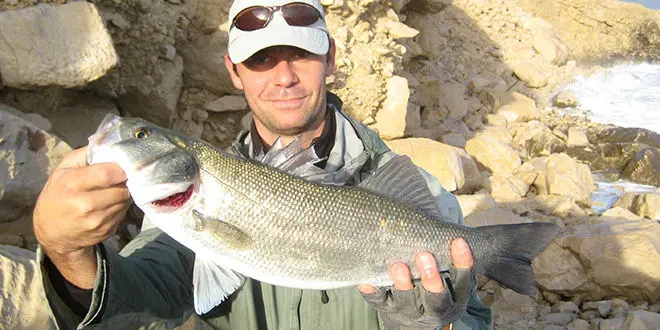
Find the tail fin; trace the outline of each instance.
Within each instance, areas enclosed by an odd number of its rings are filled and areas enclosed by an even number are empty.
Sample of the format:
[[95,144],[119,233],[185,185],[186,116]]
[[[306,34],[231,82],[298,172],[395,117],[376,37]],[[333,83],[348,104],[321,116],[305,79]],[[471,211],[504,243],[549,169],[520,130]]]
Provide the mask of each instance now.
[[476,256],[479,260],[479,272],[509,288],[519,293],[532,296],[536,294],[536,283],[531,265],[531,261],[547,247],[559,231],[559,227],[551,223],[536,222],[538,223],[526,223],[477,227],[477,230],[495,244],[494,248],[484,252],[483,257]]

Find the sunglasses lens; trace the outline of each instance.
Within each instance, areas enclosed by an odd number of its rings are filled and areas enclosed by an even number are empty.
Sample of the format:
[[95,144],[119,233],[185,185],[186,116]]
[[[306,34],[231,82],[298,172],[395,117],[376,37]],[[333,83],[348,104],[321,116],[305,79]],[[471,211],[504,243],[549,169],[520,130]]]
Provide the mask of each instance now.
[[267,8],[258,6],[260,7],[251,7],[244,10],[239,13],[236,17],[234,21],[234,25],[241,30],[246,31],[251,31],[259,29],[264,27],[267,23],[269,19],[270,15],[270,10]]
[[282,13],[284,18],[289,25],[296,26],[308,26],[313,24],[321,17],[317,10],[313,7],[309,5],[301,3],[293,3],[286,5],[282,8]]

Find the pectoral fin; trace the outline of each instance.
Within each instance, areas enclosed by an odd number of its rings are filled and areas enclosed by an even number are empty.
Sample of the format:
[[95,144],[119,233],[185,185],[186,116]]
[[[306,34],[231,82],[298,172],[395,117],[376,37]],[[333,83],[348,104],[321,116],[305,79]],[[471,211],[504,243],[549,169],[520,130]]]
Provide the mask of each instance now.
[[241,274],[237,273],[214,262],[196,256],[193,273],[194,297],[195,312],[200,315],[208,312],[227,298],[231,294],[237,290],[244,282],[244,278]]
[[236,226],[223,221],[221,219],[208,216],[203,214],[197,210],[193,210],[192,214],[197,221],[197,230],[206,232],[216,237],[220,241],[228,245],[233,249],[238,250],[249,250],[252,248],[254,241],[249,235]]

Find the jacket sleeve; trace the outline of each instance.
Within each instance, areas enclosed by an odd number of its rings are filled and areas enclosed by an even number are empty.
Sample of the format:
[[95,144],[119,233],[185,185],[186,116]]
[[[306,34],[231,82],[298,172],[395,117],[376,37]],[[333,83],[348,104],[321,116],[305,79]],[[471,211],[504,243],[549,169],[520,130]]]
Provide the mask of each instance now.
[[[152,228],[142,232],[118,254],[101,246],[97,246],[97,274],[94,286],[91,304],[87,313],[82,320],[66,306],[53,288],[46,274],[42,274],[46,295],[53,314],[60,328],[71,329],[106,321],[118,315],[131,314],[142,314],[164,319],[181,319],[192,313],[193,300],[192,273],[195,254],[156,228]],[[44,255],[40,253],[42,269],[44,271],[43,261]]]

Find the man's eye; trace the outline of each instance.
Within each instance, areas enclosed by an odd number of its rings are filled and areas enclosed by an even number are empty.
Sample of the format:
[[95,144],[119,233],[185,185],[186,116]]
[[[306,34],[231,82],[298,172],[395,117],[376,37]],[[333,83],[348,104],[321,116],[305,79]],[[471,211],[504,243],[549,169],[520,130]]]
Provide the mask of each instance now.
[[257,53],[245,61],[245,63],[248,67],[259,66],[269,63],[271,61],[270,57],[264,54],[261,54]]
[[313,55],[311,53],[307,51],[302,49],[298,49],[295,54],[296,57],[300,59],[304,59],[309,57]]

